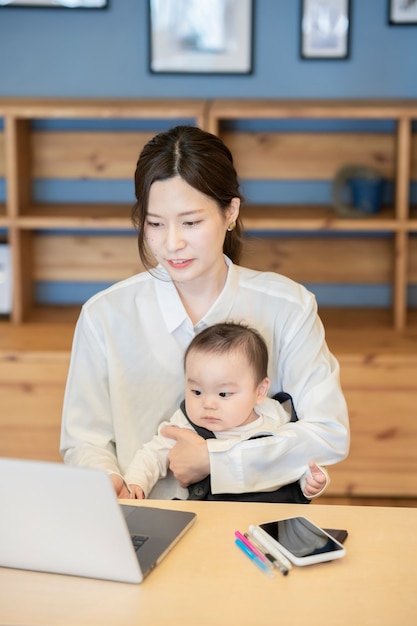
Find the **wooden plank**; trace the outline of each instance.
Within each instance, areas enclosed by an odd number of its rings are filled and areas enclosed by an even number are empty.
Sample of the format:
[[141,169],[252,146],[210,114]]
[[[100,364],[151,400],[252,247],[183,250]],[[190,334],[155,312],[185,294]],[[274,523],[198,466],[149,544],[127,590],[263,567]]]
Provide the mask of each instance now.
[[53,356],[55,358],[57,354],[67,356],[71,348],[73,334],[75,325],[74,321],[63,323],[57,323],[56,321],[52,323],[32,324],[28,323],[22,324],[13,324],[6,322],[0,322],[0,361],[5,363],[9,362],[22,361],[24,356],[26,362],[36,359],[47,359]]
[[352,436],[351,449],[348,459],[339,465],[329,468],[332,480],[328,493],[367,496],[385,495],[389,493],[399,496],[417,497],[417,456],[415,452],[417,436],[417,422],[415,418],[415,408],[417,401],[417,386],[415,382],[415,373],[417,369],[417,354],[406,357],[377,356],[367,361],[361,359],[339,356],[341,367],[341,379],[349,409]]
[[304,99],[299,100],[285,99],[258,99],[254,98],[236,99],[215,99],[210,105],[209,114],[210,124],[217,120],[228,119],[266,119],[270,118],[307,119],[394,119],[405,113],[411,117],[417,118],[417,100],[404,99],[386,100],[342,99],[332,100],[326,99],[316,100]]
[[353,164],[360,164],[377,168],[387,178],[393,178],[395,170],[395,137],[391,134],[373,133],[285,132],[228,132],[221,135],[233,154],[238,172],[241,179],[267,180],[271,179],[288,180],[331,180],[340,167]]
[[136,163],[140,152],[145,144],[154,136],[157,131],[152,132],[90,132],[86,131],[48,132],[33,132],[33,177],[38,178],[86,179],[133,179]]
[[[264,132],[230,132],[221,135],[233,153],[239,175],[242,179],[275,180],[330,180],[339,168],[347,164],[361,164],[377,168],[386,178],[393,178],[395,170],[395,139],[392,134],[374,133],[313,133],[291,132],[286,133]],[[132,179],[139,153],[147,141],[157,132],[109,131],[92,132],[84,131],[39,131],[33,133],[33,176],[40,178],[86,179]],[[417,181],[417,138],[414,134],[412,146],[411,178]]]
[[120,280],[141,271],[143,267],[139,259],[136,235],[121,236],[53,235],[39,235],[35,238],[34,261],[34,270],[35,280],[54,281],[106,282]]
[[408,248],[408,281],[410,285],[417,285],[417,237],[415,236],[413,237],[409,237]]
[[[302,282],[382,284],[389,283],[392,278],[392,265],[393,243],[389,238],[341,238],[253,237],[245,240],[241,265],[260,270],[276,271]],[[36,235],[34,243],[34,272],[35,280],[90,281],[115,281],[131,275],[143,269],[138,257],[136,237],[132,236]]]
[[0,178],[6,177],[5,176],[5,148],[4,131],[0,129]]
[[[394,170],[394,139],[388,135],[341,133],[226,133],[222,136],[233,152],[239,174],[242,178],[257,179],[304,180],[331,179],[338,168],[349,163],[360,163],[378,168],[387,178],[392,178]],[[43,178],[82,178],[101,179],[110,178],[121,179],[132,178],[136,161],[143,146],[155,133],[151,132],[47,132],[33,132],[34,177]],[[411,143],[411,179],[417,182],[417,134],[413,133]],[[0,132],[0,177],[5,176],[4,132]]]
[[365,237],[360,239],[352,237],[346,238],[324,238],[319,236],[314,238],[292,237],[252,237],[245,240],[241,264],[255,269],[280,273],[300,282],[314,283],[371,284],[387,284],[392,280],[393,268],[392,262],[393,250],[393,243],[391,239],[385,238],[378,239]]
[[186,119],[193,120],[204,129],[206,123],[206,119],[208,102],[204,99],[156,98],[135,99],[131,98],[42,98],[1,98],[0,103],[0,112],[10,113],[20,118],[47,119],[64,119],[68,118],[85,119],[167,119],[175,120]]
[[59,444],[63,396],[70,354],[49,356],[23,354],[15,356],[13,360],[0,358],[0,395],[1,399],[0,422],[0,456],[53,461],[60,461]]
[[413,181],[417,181],[417,132],[411,133],[410,142],[410,179]]

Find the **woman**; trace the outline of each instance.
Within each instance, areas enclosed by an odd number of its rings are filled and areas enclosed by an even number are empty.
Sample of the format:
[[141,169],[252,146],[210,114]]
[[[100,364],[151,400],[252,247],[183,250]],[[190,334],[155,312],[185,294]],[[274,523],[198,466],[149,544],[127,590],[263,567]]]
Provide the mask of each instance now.
[[[293,482],[301,475],[307,459],[313,458],[318,464],[327,465],[342,461],[348,453],[349,433],[347,409],[340,386],[338,363],[328,350],[314,296],[300,285],[278,274],[250,270],[237,266],[241,244],[240,193],[231,153],[219,138],[195,127],[178,126],[154,137],[144,148],[139,158],[135,175],[136,204],[133,209],[133,221],[138,230],[139,253],[147,271],[120,282],[91,298],[83,307],[76,329],[64,402],[61,447],[65,462],[104,469],[109,473],[118,497],[129,497],[130,493],[123,479],[124,473],[137,449],[152,438],[160,422],[169,418],[181,401],[184,387],[183,355],[192,338],[205,327],[229,319],[257,328],[266,341],[270,355],[269,371],[271,396],[283,390],[292,395],[299,422],[283,426],[280,436],[271,437],[267,450],[254,439],[224,452],[208,453],[206,441],[191,431],[167,427],[163,434],[177,441],[170,455],[171,474],[156,485],[151,494],[153,498],[171,498],[177,496],[178,486],[197,482],[210,473],[213,493],[239,493],[267,489],[280,477],[283,485]],[[254,470],[261,458],[265,471],[261,481]]]

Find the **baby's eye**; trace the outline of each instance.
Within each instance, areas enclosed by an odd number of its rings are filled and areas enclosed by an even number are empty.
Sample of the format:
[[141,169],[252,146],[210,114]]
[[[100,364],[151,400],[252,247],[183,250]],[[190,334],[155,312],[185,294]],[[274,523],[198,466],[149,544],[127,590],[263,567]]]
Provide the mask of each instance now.
[[230,396],[233,394],[230,392],[220,392],[219,395],[220,397],[225,398]]
[[201,391],[193,389],[192,388],[191,393],[196,396],[200,396],[201,395]]

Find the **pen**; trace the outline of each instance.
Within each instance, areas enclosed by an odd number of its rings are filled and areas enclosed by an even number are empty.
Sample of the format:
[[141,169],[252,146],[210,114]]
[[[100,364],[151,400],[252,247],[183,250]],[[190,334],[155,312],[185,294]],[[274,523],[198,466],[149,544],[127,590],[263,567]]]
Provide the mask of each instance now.
[[282,554],[278,548],[273,545],[267,533],[257,526],[249,526],[250,535],[257,539],[260,544],[271,553],[272,557],[284,568],[288,570],[292,569],[291,562]]
[[289,572],[289,568],[285,565],[277,560],[273,555],[268,552],[265,552],[266,548],[259,543],[256,538],[249,534],[245,532],[245,536],[249,537],[250,541],[260,550],[269,561],[272,564],[278,569],[283,576],[287,576]]
[[241,539],[236,538],[235,543],[238,548],[248,556],[257,567],[271,579],[274,575],[266,563],[262,560],[253,552],[249,549],[247,545],[240,540]]
[[235,536],[239,539],[259,558],[265,563],[270,564],[270,560],[269,562],[264,552],[257,546],[252,542],[247,534],[244,535],[238,531],[235,531]]

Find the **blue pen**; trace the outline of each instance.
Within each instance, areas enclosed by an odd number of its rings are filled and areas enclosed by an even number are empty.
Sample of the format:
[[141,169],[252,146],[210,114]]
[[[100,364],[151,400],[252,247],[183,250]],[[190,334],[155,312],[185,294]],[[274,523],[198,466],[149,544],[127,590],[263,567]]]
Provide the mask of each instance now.
[[237,538],[235,541],[236,546],[250,558],[260,570],[264,573],[270,578],[274,577],[273,573],[265,562],[264,562],[253,552],[239,539]]

